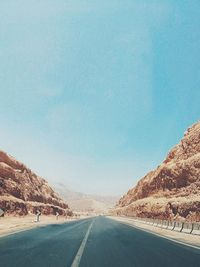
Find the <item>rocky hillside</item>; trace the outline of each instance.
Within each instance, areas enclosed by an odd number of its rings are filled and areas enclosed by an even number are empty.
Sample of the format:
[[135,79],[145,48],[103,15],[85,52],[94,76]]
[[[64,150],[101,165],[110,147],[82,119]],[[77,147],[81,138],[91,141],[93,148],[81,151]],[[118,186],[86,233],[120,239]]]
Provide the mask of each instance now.
[[200,221],[200,121],[186,131],[183,138],[180,143],[171,150],[162,164],[156,169],[150,172],[138,182],[138,184],[120,199],[115,211],[115,213],[131,216],[165,218],[195,220]]
[[57,211],[61,214],[71,214],[68,205],[61,199],[58,196],[52,189],[44,179],[38,176],[24,165],[13,158],[4,152],[0,150],[0,208],[4,208],[7,214],[12,214],[25,215],[29,213],[34,213],[39,207],[43,214],[53,214]]

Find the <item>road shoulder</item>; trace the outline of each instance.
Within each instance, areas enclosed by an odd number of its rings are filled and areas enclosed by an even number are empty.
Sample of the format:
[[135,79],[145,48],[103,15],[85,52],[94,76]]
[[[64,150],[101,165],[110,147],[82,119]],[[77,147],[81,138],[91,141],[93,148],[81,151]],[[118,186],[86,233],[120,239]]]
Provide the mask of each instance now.
[[55,216],[44,216],[46,215],[41,216],[41,220],[39,222],[35,222],[35,216],[27,215],[29,216],[20,217],[16,217],[12,216],[4,217],[0,218],[0,237],[6,236],[8,235],[17,233],[23,231],[29,230],[34,228],[41,227],[51,224],[60,224],[69,222],[77,220],[77,219],[68,218],[67,220],[66,218],[60,216],[58,220],[57,221]]
[[108,218],[110,218],[116,220],[120,222],[139,229],[156,235],[167,239],[181,244],[197,248],[198,249],[200,249],[200,237],[197,235],[193,235],[185,233],[177,232],[165,229],[160,228],[155,226],[145,224],[145,223],[134,221],[134,219],[123,217],[108,216]]

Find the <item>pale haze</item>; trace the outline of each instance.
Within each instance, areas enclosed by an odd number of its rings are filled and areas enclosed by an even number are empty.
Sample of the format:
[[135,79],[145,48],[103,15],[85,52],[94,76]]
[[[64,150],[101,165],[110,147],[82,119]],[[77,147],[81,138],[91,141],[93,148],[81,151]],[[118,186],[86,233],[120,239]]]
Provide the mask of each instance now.
[[200,52],[200,1],[127,1],[95,1],[66,1],[40,0],[28,1],[9,0],[0,2],[0,93],[1,97],[0,112],[1,129],[0,134],[0,148],[21,161],[52,184],[63,183],[73,190],[91,194],[112,195],[122,195],[151,169],[157,167],[165,157],[170,148],[178,142],[187,128],[200,118]]

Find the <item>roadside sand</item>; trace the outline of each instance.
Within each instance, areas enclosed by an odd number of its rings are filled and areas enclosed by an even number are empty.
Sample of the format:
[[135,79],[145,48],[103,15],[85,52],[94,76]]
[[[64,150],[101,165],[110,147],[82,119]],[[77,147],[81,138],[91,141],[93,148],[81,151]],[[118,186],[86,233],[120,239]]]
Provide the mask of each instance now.
[[[60,215],[57,221],[55,216],[48,216],[42,215],[40,218],[40,222],[35,222],[36,217],[34,216],[36,215],[26,215],[28,216],[20,217],[9,216],[5,217],[0,217],[0,237],[10,234],[38,227],[44,226],[50,224],[56,224],[65,223],[73,220],[77,220],[77,218],[66,218]],[[80,218],[83,219],[83,217]]]
[[134,219],[133,219],[122,217],[109,216],[109,218],[122,222],[134,227],[139,228],[146,231],[162,236],[167,238],[172,239],[176,241],[186,243],[190,245],[196,246],[200,248],[200,236],[198,235],[193,235],[185,233],[173,231],[165,229],[162,229],[158,227],[146,224],[142,222],[134,221]]

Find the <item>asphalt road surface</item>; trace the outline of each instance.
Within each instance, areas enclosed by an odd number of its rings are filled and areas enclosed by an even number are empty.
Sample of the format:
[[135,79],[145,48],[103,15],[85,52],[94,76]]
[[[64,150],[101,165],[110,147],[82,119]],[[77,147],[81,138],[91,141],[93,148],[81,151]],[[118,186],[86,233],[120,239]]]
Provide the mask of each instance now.
[[116,221],[101,216],[93,218],[58,225],[57,224],[30,230],[0,238],[0,267],[79,267],[171,267],[200,267],[200,250],[179,244],[174,242],[134,228]]

